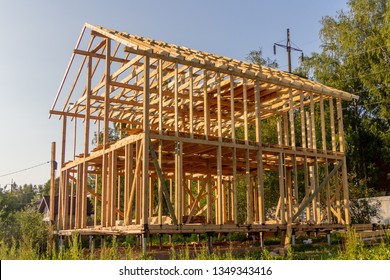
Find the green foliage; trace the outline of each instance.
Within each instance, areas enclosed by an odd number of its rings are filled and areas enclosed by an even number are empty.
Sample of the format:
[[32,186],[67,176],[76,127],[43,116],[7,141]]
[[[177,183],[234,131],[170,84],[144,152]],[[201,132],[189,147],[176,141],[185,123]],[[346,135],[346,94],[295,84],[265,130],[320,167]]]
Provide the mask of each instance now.
[[381,205],[380,201],[374,201],[370,203],[370,201],[366,199],[358,199],[356,200],[351,200],[350,203],[350,207],[352,223],[355,224],[366,224],[371,223],[371,218],[375,218],[379,219],[381,218],[379,210]]
[[41,257],[46,251],[49,232],[48,227],[43,221],[43,216],[37,210],[33,202],[37,200],[37,194],[42,188],[31,185],[26,185],[19,187],[15,183],[9,191],[0,190],[0,227],[1,225],[0,237],[2,256],[13,259],[36,259]]
[[262,65],[274,68],[278,68],[278,64],[276,60],[273,60],[268,57],[267,58],[263,58],[262,53],[262,48],[259,48],[259,50],[253,50],[247,55],[246,59],[252,63],[260,65]]
[[47,244],[49,236],[49,229],[47,224],[43,220],[42,214],[38,212],[36,208],[31,206],[25,209],[25,210],[17,212],[15,215],[15,220],[16,222],[14,230],[15,230],[13,237],[20,242],[20,246],[23,250],[23,248],[30,249],[39,253],[45,251]]
[[[108,141],[110,142],[119,140],[120,138],[121,133],[119,128],[112,129],[114,128],[109,128],[108,131]],[[100,133],[95,132],[92,140],[92,144],[95,145],[102,145],[103,143],[103,136],[104,136],[102,131],[98,132]]]
[[390,249],[389,245],[390,245],[388,238],[382,239],[379,245],[375,246],[365,246],[361,238],[360,239],[356,232],[353,228],[349,228],[345,234],[344,239],[344,249],[340,251],[338,255],[337,254],[337,259],[356,260],[390,260]]
[[348,4],[349,8],[348,12],[341,11],[334,17],[325,16],[322,20],[322,26],[321,34],[322,44],[320,53],[314,53],[303,62],[299,70],[311,78],[330,86],[358,95],[360,100],[344,104],[344,124],[346,133],[348,168],[351,174],[350,179],[357,188],[368,188],[385,189],[390,182],[390,128],[389,124],[390,118],[390,97],[388,93],[390,89],[390,73],[389,69],[390,53],[390,40],[388,35],[390,30],[390,7],[387,0],[350,0]]

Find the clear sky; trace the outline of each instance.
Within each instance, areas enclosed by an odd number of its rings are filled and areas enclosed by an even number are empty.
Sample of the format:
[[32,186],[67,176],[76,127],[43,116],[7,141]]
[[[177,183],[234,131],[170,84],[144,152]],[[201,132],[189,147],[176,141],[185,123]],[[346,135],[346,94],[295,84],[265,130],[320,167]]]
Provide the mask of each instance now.
[[[43,0],[0,0],[0,166],[0,188],[15,181],[19,186],[26,183],[43,184],[50,178],[50,165],[46,164],[23,172],[7,176],[2,175],[34,166],[50,160],[50,146],[52,141],[56,141],[58,156],[61,132],[61,122],[55,116],[48,120],[48,114],[84,22],[168,42],[221,55],[244,60],[250,51],[262,47],[264,55],[274,59],[273,44],[286,39],[286,29],[290,28],[292,42],[307,54],[318,50],[320,44],[319,33],[321,26],[320,21],[323,16],[335,16],[337,11],[347,8],[345,0],[272,0],[267,1],[243,0],[150,0],[146,1],[120,0],[105,1],[99,0],[69,0],[65,1]],[[284,51],[279,48],[276,57],[282,70],[287,69]],[[294,68],[298,65],[298,59],[295,55],[292,62]]]

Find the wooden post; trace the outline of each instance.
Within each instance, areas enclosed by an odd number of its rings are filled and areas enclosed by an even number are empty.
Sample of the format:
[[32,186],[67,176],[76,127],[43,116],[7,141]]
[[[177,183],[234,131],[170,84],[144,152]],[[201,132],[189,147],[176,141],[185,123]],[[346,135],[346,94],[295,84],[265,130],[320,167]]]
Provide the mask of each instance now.
[[64,200],[63,219],[64,229],[68,229],[68,220],[70,217],[68,216],[69,206],[69,201],[68,184],[67,186],[69,179],[68,173],[69,175],[69,170],[65,170],[63,173],[64,177],[63,184],[64,196],[62,197],[66,198]]
[[73,159],[77,158],[76,157],[76,153],[77,139],[77,118],[75,118],[74,121],[74,131],[73,146]]
[[233,147],[233,153],[232,158],[233,162],[233,174],[232,178],[233,190],[233,197],[234,205],[233,203],[234,214],[234,218],[233,219],[235,224],[238,224],[238,210],[237,191],[237,164],[236,147]]
[[[153,200],[154,194],[154,181],[152,177],[153,176],[149,176],[149,208],[149,217],[153,217],[154,203],[154,198]],[[149,146],[152,147],[152,145]]]
[[341,172],[336,172],[335,181],[335,189],[336,205],[337,221],[338,223],[342,223],[341,216],[341,205],[340,190],[339,173]]
[[[158,220],[159,224],[162,224],[163,197],[163,193],[162,184],[161,180],[158,180]],[[163,155],[162,150],[163,146],[162,144],[162,140],[159,141],[158,152],[158,162],[160,167],[162,166],[163,162]],[[168,200],[169,198],[167,197],[166,199]]]
[[207,74],[207,70],[204,70],[203,87],[204,105],[204,132],[206,140],[208,140],[208,136],[210,135],[210,117],[209,102],[209,98],[207,90],[207,83],[208,79]]
[[223,224],[223,206],[224,208],[223,201],[223,192],[222,187],[223,189],[222,180],[222,149],[221,145],[218,145],[217,150],[217,186],[218,192],[217,205],[216,203],[217,209],[217,218],[218,216],[217,224]]
[[219,142],[222,142],[222,117],[221,98],[221,89],[220,78],[220,74],[221,73],[217,72],[217,111],[217,118],[218,130],[218,134]]
[[311,123],[311,127],[312,147],[311,147],[316,153],[317,148],[316,139],[315,115],[315,111],[313,94],[314,93],[310,92],[310,107]]
[[291,169],[285,167],[285,178],[287,193],[287,206],[288,204],[287,211],[287,222],[286,237],[284,242],[285,246],[289,245],[291,241],[292,231],[292,218],[293,214],[292,195],[292,182]]
[[53,227],[54,222],[55,218],[55,213],[54,209],[55,201],[55,175],[57,167],[56,158],[56,142],[52,142],[51,145],[51,171],[50,190],[50,219],[52,227]]
[[[324,101],[323,95],[324,94],[320,94],[320,106],[321,124],[322,144],[322,148],[324,153],[327,154],[326,132],[325,123]],[[330,185],[328,182],[326,190],[326,205],[327,219],[328,223],[331,223],[331,214],[330,193]],[[328,176],[329,172],[328,165],[328,161],[326,157],[324,165],[325,173],[325,177]]]
[[52,251],[54,247],[54,234],[53,236],[54,231],[55,213],[54,214],[55,196],[55,173],[57,165],[56,162],[56,142],[52,142],[51,145],[51,171],[50,192],[50,209],[49,207],[50,215],[50,254],[52,254]]
[[303,94],[301,90],[300,93],[300,110],[301,122],[302,144],[302,148],[305,150],[307,148],[306,141],[307,141],[306,134],[306,129],[305,112],[303,102]]
[[[284,224],[286,223],[285,210],[285,181],[284,166],[285,162],[284,159],[284,155],[281,151],[279,154],[278,168],[279,178],[279,185],[280,205],[280,215],[281,223]],[[278,143],[282,148],[282,133],[281,120],[278,120],[277,124],[278,138]]]
[[339,132],[340,152],[344,154],[343,157],[342,174],[343,194],[343,198],[345,213],[345,222],[348,226],[351,223],[350,216],[349,202],[348,181],[347,166],[345,152],[345,147],[344,128],[343,123],[342,102],[341,98],[338,98],[336,102],[337,104],[337,112],[338,120]]
[[210,164],[210,160],[208,160],[207,163],[207,171],[206,184],[207,198],[206,196],[207,210],[207,216],[206,214],[207,219],[207,223],[211,224],[212,222],[212,203],[213,205],[212,198],[212,192],[211,181],[211,177],[210,168],[211,168]]
[[104,105],[104,109],[103,140],[103,147],[106,148],[108,147],[109,139],[109,114],[110,94],[111,92],[110,87],[111,75],[110,71],[111,57],[111,41],[108,37],[106,40],[106,51],[105,72],[105,84]]
[[334,112],[334,108],[333,99],[331,96],[329,99],[329,107],[330,115],[331,133],[332,151],[332,152],[336,152],[336,140],[335,127]]
[[[75,224],[74,217],[73,219],[74,207],[74,180],[71,180],[70,198],[70,203],[69,220],[69,229],[73,229]],[[68,185],[68,182],[67,183]]]
[[82,184],[83,177],[82,172],[83,171],[82,164],[78,164],[77,167],[77,172],[76,191],[76,196],[75,215],[76,215],[75,220],[75,225],[77,229],[80,229],[81,227],[81,218],[82,210],[81,208],[82,204],[81,200]]
[[109,227],[110,225],[111,227],[112,204],[113,185],[112,184],[113,180],[112,179],[113,175],[112,170],[112,162],[113,158],[112,156],[112,152],[109,152],[107,155],[107,189],[106,187],[107,195],[107,199],[106,218],[106,222],[105,226]]
[[141,187],[142,181],[141,182],[142,170],[142,161],[141,161],[143,157],[143,143],[145,143],[141,140],[137,142],[137,153],[139,153],[139,157],[137,158],[136,165],[136,171],[134,175],[134,181],[133,185],[132,192],[135,191],[136,198],[135,203],[135,224],[139,225],[141,222],[141,217],[142,195],[142,191]]
[[247,148],[245,151],[245,180],[247,196],[247,222],[248,224],[252,224],[253,222],[253,196],[252,187],[250,181],[250,174],[249,155],[249,151]]
[[144,90],[143,103],[143,122],[144,138],[142,139],[143,143],[143,148],[142,171],[142,180],[143,202],[142,217],[144,226],[148,227],[149,205],[148,201],[150,188],[149,183],[149,139],[150,122],[149,118],[150,86],[150,75],[149,77],[150,69],[150,60],[148,54],[144,58],[144,85],[143,92]]
[[174,124],[175,136],[178,137],[179,135],[179,106],[178,101],[179,103],[179,99],[178,94],[179,96],[178,87],[178,82],[179,84],[178,77],[178,65],[179,64],[175,63],[174,72]]
[[104,105],[104,109],[103,116],[104,114],[103,123],[103,144],[102,167],[102,197],[101,218],[103,226],[107,226],[107,217],[108,211],[107,206],[109,197],[108,196],[109,187],[108,172],[109,167],[108,160],[108,156],[104,150],[108,148],[109,138],[109,115],[110,93],[111,93],[110,86],[111,75],[110,71],[111,57],[111,41],[108,37],[106,40],[105,72],[105,82]]
[[[95,190],[94,190],[96,194],[94,198],[94,227],[98,226],[97,225],[97,213],[98,197],[98,174],[95,174]],[[72,195],[70,197],[72,200]],[[71,216],[70,217],[71,219]]]
[[115,150],[111,152],[111,166],[110,170],[111,176],[111,188],[110,209],[110,218],[109,216],[110,222],[110,226],[115,226],[116,216],[116,211],[117,207],[115,202],[116,200],[117,192],[116,194],[117,180],[118,175],[117,170],[117,153]]
[[263,174],[262,146],[262,133],[261,120],[260,87],[260,83],[257,78],[255,81],[255,99],[256,129],[256,141],[258,146],[257,157],[257,189],[258,197],[257,202],[258,200],[259,222],[261,224],[265,224],[265,216],[264,197]]
[[[307,156],[305,156],[304,161],[304,171],[305,189],[305,198],[310,196],[309,178],[309,167],[307,161]],[[308,223],[311,219],[310,207],[309,204],[306,208],[306,220]]]
[[[232,76],[230,76],[230,103],[231,121],[231,137],[234,144],[236,141],[235,120],[235,109],[234,96],[235,98],[234,91],[234,77]],[[234,149],[236,149],[235,147]]]
[[194,96],[193,87],[193,67],[189,67],[189,104],[189,115],[190,137],[192,138],[194,137],[193,132],[194,134],[194,107],[193,94]]
[[91,93],[92,71],[92,58],[90,55],[88,58],[87,70],[86,93],[86,99],[84,125],[84,158],[83,165],[82,192],[81,196],[82,202],[82,207],[81,224],[82,228],[85,228],[87,223],[86,221],[87,203],[87,197],[88,175],[88,163],[86,159],[89,153],[89,149],[90,127],[90,101]]

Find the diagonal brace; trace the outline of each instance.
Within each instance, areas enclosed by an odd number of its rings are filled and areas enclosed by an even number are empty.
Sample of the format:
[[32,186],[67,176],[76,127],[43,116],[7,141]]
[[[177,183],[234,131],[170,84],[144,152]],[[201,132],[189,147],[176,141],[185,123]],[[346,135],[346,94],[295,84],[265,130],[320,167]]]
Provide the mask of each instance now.
[[153,143],[149,137],[149,146],[151,157],[152,155],[153,162],[156,168],[157,173],[160,181],[161,181],[161,186],[164,197],[169,211],[174,224],[174,225],[178,225],[177,219],[172,205],[170,199],[167,187],[165,183],[165,181],[163,177],[161,168],[158,162],[158,159],[153,147]]
[[308,197],[302,201],[298,210],[294,215],[292,219],[293,221],[297,218],[299,217],[299,216],[304,210],[312,201],[317,195],[326,185],[329,181],[335,174],[340,168],[343,164],[343,161],[340,161],[328,175],[317,189]]

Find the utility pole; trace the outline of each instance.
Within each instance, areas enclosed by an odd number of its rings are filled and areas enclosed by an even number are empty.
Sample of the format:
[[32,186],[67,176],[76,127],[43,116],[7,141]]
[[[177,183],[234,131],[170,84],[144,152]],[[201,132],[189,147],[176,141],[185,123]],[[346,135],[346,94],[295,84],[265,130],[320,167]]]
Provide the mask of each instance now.
[[290,31],[288,27],[287,32],[287,41],[286,45],[283,45],[279,43],[274,43],[274,47],[273,45],[274,51],[274,55],[276,55],[276,46],[280,47],[285,48],[287,52],[288,68],[288,72],[290,73],[292,72],[291,65],[291,50],[301,52],[301,58],[303,62],[303,52],[302,50],[297,48],[291,47],[290,35]]

